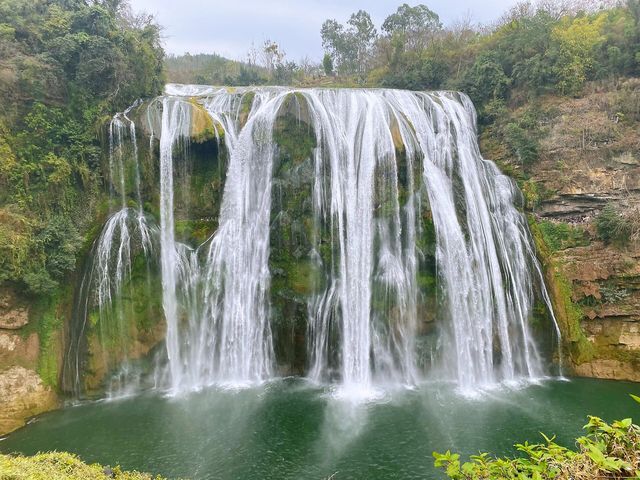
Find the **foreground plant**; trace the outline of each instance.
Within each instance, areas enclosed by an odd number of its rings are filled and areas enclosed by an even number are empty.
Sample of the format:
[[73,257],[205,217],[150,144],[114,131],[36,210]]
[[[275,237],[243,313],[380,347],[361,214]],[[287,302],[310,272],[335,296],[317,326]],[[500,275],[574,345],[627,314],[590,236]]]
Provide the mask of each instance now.
[[7,455],[0,454],[0,480],[106,480],[110,479],[123,480],[162,480],[160,476],[154,477],[145,473],[123,471],[118,467],[112,468],[102,466],[98,464],[86,464],[73,454],[61,452],[51,452],[49,453],[40,453],[31,457]]
[[[434,452],[435,466],[444,469],[447,475],[454,480],[517,479],[545,480],[549,479],[568,480],[578,480],[640,478],[640,427],[629,418],[608,424],[598,417],[590,416],[589,421],[584,427],[588,434],[576,440],[577,450],[572,450],[555,443],[555,437],[550,438],[542,434],[545,442],[537,444],[517,444],[516,448],[524,455],[518,458],[495,458],[486,453],[471,456],[469,462],[461,463],[460,455],[447,451],[445,454]],[[633,399],[640,404],[640,398],[632,395]]]

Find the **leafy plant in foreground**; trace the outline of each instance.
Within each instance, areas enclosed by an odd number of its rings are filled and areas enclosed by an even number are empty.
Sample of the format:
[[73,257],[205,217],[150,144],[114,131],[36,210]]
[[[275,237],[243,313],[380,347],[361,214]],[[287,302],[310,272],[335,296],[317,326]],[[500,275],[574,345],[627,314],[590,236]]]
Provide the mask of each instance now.
[[[570,480],[640,478],[640,427],[629,418],[608,424],[598,417],[590,416],[589,421],[584,427],[587,433],[576,440],[577,451],[572,450],[555,443],[555,437],[550,438],[542,434],[545,442],[536,444],[517,444],[516,449],[524,455],[517,458],[495,458],[486,453],[471,456],[469,462],[462,463],[459,454],[448,451],[444,453],[434,452],[435,466],[443,469],[450,478],[455,480],[522,479],[545,480],[549,479]],[[640,403],[640,397],[630,395],[636,402]]]

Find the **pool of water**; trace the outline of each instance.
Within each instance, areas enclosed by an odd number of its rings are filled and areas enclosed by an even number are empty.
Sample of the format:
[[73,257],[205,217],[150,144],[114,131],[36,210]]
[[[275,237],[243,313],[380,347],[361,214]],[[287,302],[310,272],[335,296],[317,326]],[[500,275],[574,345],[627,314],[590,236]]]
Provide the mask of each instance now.
[[387,391],[371,401],[357,402],[336,395],[330,389],[314,387],[300,380],[284,379],[254,389],[232,390],[215,388],[175,398],[151,393],[121,400],[90,402],[46,414],[0,442],[0,451],[29,454],[53,450],[76,452],[86,461],[120,466],[166,476],[194,479],[334,479],[426,479],[444,477],[433,466],[432,451],[454,450],[466,455],[486,451],[500,455],[516,455],[513,443],[541,440],[539,432],[556,435],[560,443],[571,446],[590,413],[608,420],[640,416],[640,407],[629,398],[629,393],[640,394],[640,384],[584,379],[565,381],[551,380],[521,388],[499,388],[473,396],[459,395],[449,385],[425,384],[414,390]]

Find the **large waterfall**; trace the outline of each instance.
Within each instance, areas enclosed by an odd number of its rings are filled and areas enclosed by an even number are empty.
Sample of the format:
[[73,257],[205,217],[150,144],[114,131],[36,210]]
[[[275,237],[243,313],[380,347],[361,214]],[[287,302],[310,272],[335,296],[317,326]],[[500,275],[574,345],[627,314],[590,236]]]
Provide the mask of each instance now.
[[[125,112],[112,121],[110,166],[113,190],[121,195],[121,209],[110,217],[94,247],[90,281],[100,313],[106,303],[112,312],[132,261],[132,249],[136,244],[147,258],[159,254],[162,306],[166,327],[166,358],[155,366],[166,387],[175,393],[214,384],[251,385],[278,375],[279,361],[272,303],[274,275],[284,275],[270,263],[280,247],[272,245],[274,232],[286,219],[305,216],[298,231],[287,226],[286,235],[302,237],[291,257],[306,307],[304,373],[314,382],[337,382],[348,392],[366,392],[385,384],[414,385],[426,376],[454,382],[463,390],[543,376],[546,368],[530,325],[536,299],[546,303],[551,323],[546,327],[557,330],[524,215],[516,207],[521,197],[514,183],[480,154],[476,139],[475,110],[466,95],[452,92],[427,93],[392,90],[341,89],[227,88],[168,85],[164,96],[141,106],[152,146],[159,139],[159,234],[143,210],[135,124]],[[211,155],[226,156],[223,190],[214,232],[199,245],[176,240],[174,178],[194,133],[194,114],[203,115],[217,146]],[[274,201],[283,202],[283,135],[294,135],[287,142],[311,147],[287,173],[308,213],[275,210]],[[127,204],[122,146],[124,133],[128,133],[134,157],[135,208]],[[293,125],[283,134],[280,130],[285,118]],[[307,131],[305,140],[290,133]],[[100,316],[98,324],[113,322]]]

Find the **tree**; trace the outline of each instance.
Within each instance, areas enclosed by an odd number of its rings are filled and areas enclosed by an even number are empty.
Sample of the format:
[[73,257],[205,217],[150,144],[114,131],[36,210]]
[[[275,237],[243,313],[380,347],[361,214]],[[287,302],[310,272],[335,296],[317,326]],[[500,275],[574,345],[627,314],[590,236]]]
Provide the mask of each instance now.
[[268,39],[264,41],[261,57],[263,65],[266,68],[269,75],[273,75],[274,70],[283,64],[286,54],[275,41],[274,41]]
[[496,54],[492,52],[489,52],[479,55],[472,67],[466,73],[461,85],[463,90],[471,97],[473,101],[479,105],[492,100],[502,98],[506,96],[508,86],[510,85],[510,79],[505,73],[497,58]]
[[363,80],[369,68],[369,63],[377,33],[369,14],[361,10],[351,15],[346,27],[335,20],[326,20],[323,24],[321,29],[322,45],[336,62],[338,70],[345,74],[356,74]]
[[394,36],[400,39],[404,49],[419,49],[424,48],[429,38],[435,33],[443,29],[438,15],[423,4],[412,7],[405,3],[399,7],[395,13],[387,17],[382,26],[382,30],[390,37]]
[[595,54],[595,48],[604,41],[605,37],[601,34],[601,28],[605,18],[602,14],[594,18],[583,16],[572,19],[566,17],[553,29],[552,38],[556,43],[558,54],[556,65],[556,70],[559,81],[558,88],[561,94],[576,95],[581,92],[590,70],[593,66]]
[[325,54],[322,61],[323,69],[326,75],[329,76],[333,74],[333,61],[331,56],[329,53],[325,53]]

